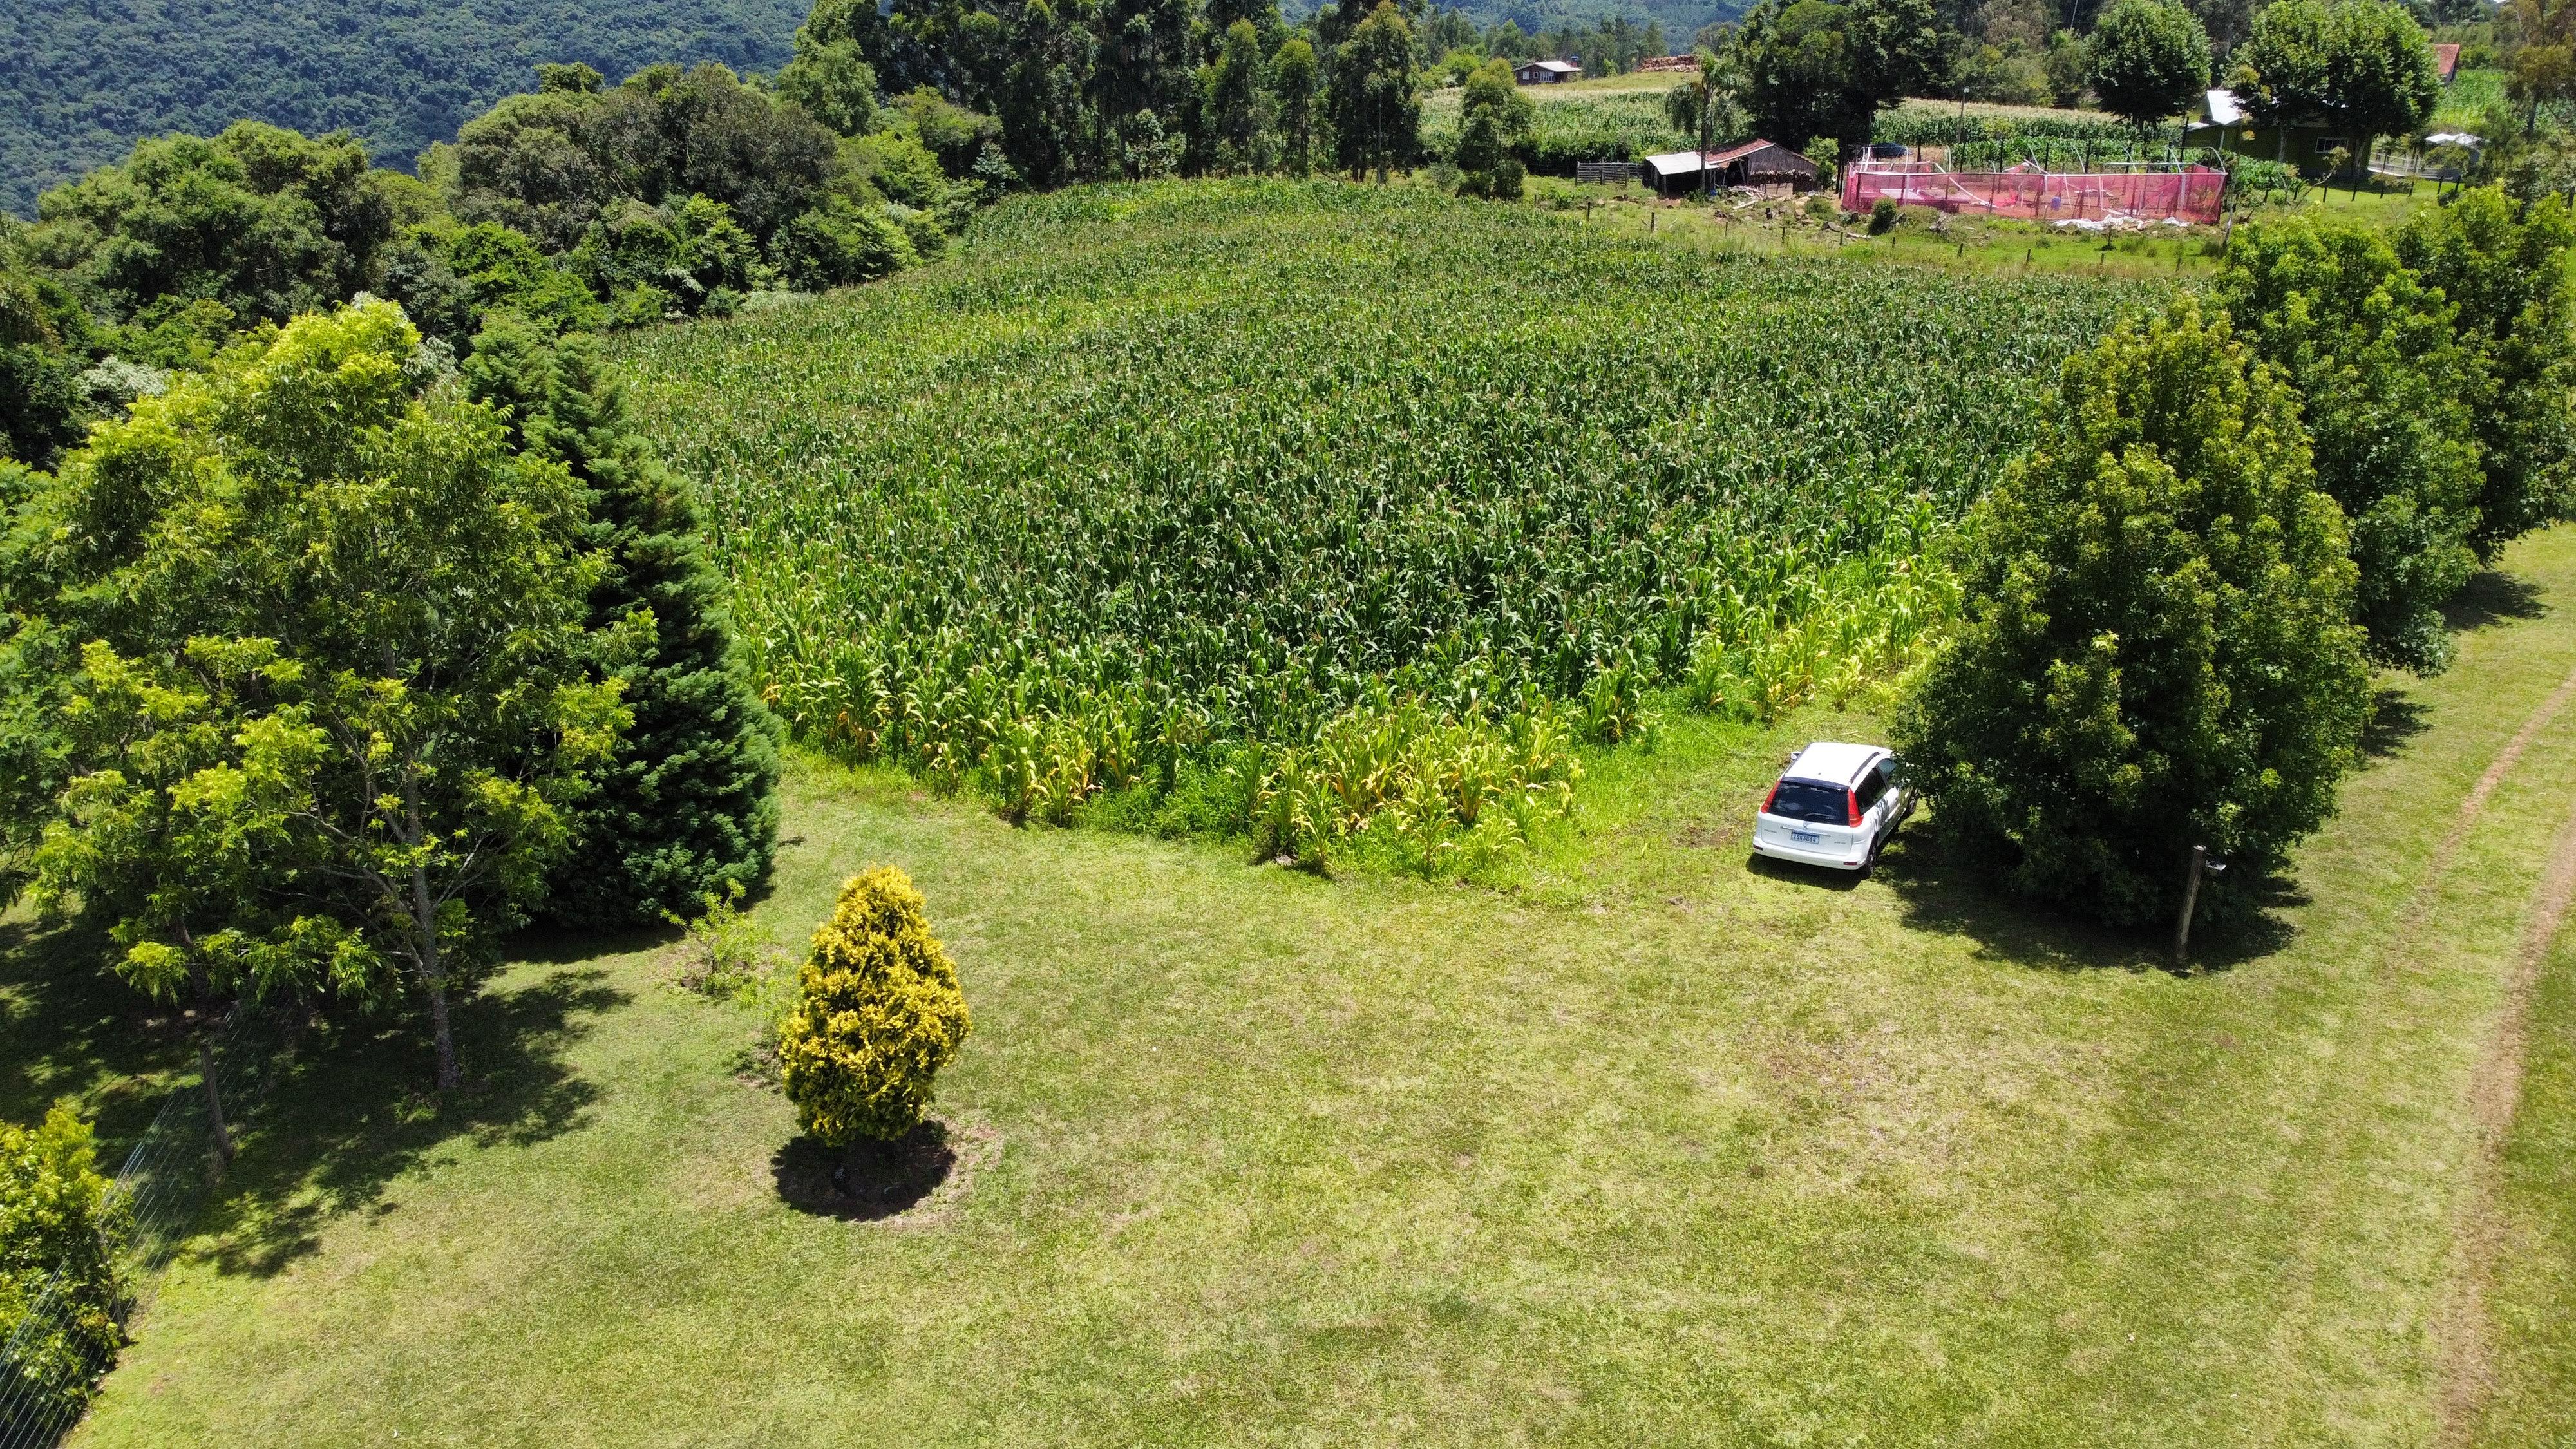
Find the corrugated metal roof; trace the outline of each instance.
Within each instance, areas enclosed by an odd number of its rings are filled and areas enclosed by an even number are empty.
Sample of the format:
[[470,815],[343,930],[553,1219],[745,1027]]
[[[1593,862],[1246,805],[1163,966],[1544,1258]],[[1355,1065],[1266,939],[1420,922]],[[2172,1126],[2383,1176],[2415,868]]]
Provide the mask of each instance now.
[[1581,65],[1559,60],[1540,60],[1524,64],[1523,69],[1537,68],[1562,73],[1580,73],[1582,69]]
[[1713,167],[1724,165],[1770,147],[1773,143],[1757,139],[1709,155],[1708,164]]
[[2232,125],[2242,120],[2244,116],[2242,105],[2232,91],[2225,89],[2212,89],[2206,93],[2205,98],[2211,121],[2220,125]]
[[1660,175],[1671,175],[1703,170],[1706,166],[1702,155],[1695,151],[1685,151],[1648,156],[1643,163]]

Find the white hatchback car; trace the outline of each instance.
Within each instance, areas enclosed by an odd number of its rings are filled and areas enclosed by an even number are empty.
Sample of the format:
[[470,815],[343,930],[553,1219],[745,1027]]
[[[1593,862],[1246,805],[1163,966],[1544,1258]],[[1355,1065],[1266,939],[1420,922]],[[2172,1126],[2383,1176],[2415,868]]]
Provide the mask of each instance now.
[[1759,812],[1752,844],[1755,852],[1777,859],[1836,869],[1866,872],[1915,803],[1914,792],[1898,781],[1896,756],[1882,747],[1819,740],[1792,756]]

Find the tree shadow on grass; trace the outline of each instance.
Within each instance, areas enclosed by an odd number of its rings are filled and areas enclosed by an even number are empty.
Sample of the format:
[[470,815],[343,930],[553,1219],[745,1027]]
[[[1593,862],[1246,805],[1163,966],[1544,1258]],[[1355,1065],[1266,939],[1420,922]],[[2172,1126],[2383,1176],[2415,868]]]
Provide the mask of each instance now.
[[2429,729],[2429,708],[2395,687],[2374,689],[2372,713],[2364,728],[2361,745],[2365,758],[2372,761],[2387,759],[2402,753],[2409,742]]
[[637,954],[663,948],[683,938],[684,932],[681,927],[660,924],[606,929],[580,928],[564,926],[536,926],[512,935],[507,946],[513,961],[536,965],[574,965],[607,955]]
[[[2170,928],[2122,931],[2008,897],[1974,864],[1953,858],[1934,833],[1919,827],[1899,834],[1882,856],[1876,874],[1898,895],[1907,925],[1913,929],[1968,938],[1983,956],[2036,968],[2061,971],[2100,969],[2173,971]],[[2295,932],[2280,912],[2306,902],[2293,883],[2275,876],[2236,887],[2243,897],[2227,920],[2202,919],[2194,925],[2188,972],[2223,972],[2272,954],[2286,946]]]
[[407,1173],[453,1161],[459,1147],[527,1146],[579,1128],[599,1092],[564,1063],[564,1052],[591,1031],[592,1019],[632,1000],[599,969],[559,969],[517,989],[487,991],[454,1004],[455,1032],[466,1083],[444,1099],[430,1090],[435,1058],[427,1033],[409,1010],[397,1019],[318,1022],[273,1085],[218,1201],[210,1206],[204,1257],[224,1273],[269,1276],[317,1250],[328,1222],[350,1212],[392,1213],[387,1188]]
[[2477,630],[2508,622],[2541,618],[2548,610],[2541,589],[2513,575],[2492,569],[2475,573],[2457,596],[2441,607],[2447,627],[2455,633]]
[[849,1221],[877,1221],[902,1215],[932,1196],[958,1167],[960,1143],[943,1122],[926,1118],[904,1137],[885,1143],[861,1141],[845,1151],[831,1148],[813,1138],[799,1135],[773,1155],[773,1175],[780,1198],[802,1212]]
[[18,919],[0,923],[0,1122],[33,1123],[57,1100],[70,1099],[96,1126],[101,1161],[112,1167],[150,1122],[176,1080],[196,1070],[191,1037],[198,1023],[192,1010],[154,1002],[112,974],[107,965],[110,944],[102,934],[78,928],[49,929]]

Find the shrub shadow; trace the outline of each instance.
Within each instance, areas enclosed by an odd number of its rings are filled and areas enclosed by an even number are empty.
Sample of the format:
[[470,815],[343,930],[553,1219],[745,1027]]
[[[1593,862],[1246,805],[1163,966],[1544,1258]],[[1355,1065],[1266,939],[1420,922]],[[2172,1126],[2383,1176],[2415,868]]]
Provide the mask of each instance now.
[[2409,742],[2429,729],[2429,708],[2397,688],[2379,688],[2374,690],[2371,716],[2365,725],[2361,745],[2365,758],[2375,761],[2390,758],[2402,753]]
[[223,1273],[267,1276],[316,1251],[328,1222],[350,1212],[392,1213],[387,1189],[405,1174],[451,1160],[458,1146],[527,1146],[581,1127],[599,1091],[563,1062],[564,1051],[591,1031],[590,1019],[631,1002],[631,995],[593,968],[558,970],[516,990],[487,992],[453,1003],[456,1044],[466,1082],[444,1098],[430,1090],[436,1058],[427,1033],[414,1018],[318,1020],[277,1075],[264,1104],[247,1122],[249,1140],[210,1209],[203,1257]]
[[2498,570],[2489,569],[2473,574],[2457,596],[2440,608],[2448,628],[2454,632],[2468,632],[2508,622],[2541,618],[2547,611],[2542,590],[2524,580]]
[[[2170,929],[2122,930],[2048,910],[2005,894],[1971,863],[1952,858],[1935,834],[1919,826],[1899,833],[1882,855],[1875,875],[1896,894],[1909,929],[1966,937],[1983,956],[2035,968],[2069,972],[2100,969],[2173,971]],[[2306,902],[2292,882],[2274,876],[2233,887],[2239,896],[2235,909],[2220,919],[2205,915],[2194,925],[2189,959],[2181,974],[2224,972],[2280,951],[2295,933],[2279,912]]]
[[663,948],[685,937],[684,929],[664,923],[608,929],[590,929],[551,925],[531,926],[512,935],[507,946],[513,961],[538,965],[573,965],[607,955],[636,954]]
[[927,1118],[903,1137],[885,1143],[861,1141],[843,1152],[806,1135],[794,1138],[772,1157],[773,1176],[780,1199],[802,1212],[847,1221],[878,1221],[901,1215],[921,1203],[946,1182],[959,1163],[959,1143],[945,1123]]

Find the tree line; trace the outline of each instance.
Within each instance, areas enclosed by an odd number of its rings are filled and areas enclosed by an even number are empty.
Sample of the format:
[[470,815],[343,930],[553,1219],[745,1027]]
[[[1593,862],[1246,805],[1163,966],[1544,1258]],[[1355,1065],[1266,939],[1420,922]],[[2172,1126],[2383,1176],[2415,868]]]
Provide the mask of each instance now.
[[365,294],[397,301],[432,342],[463,358],[486,318],[505,313],[560,335],[733,310],[763,291],[820,289],[879,276],[940,252],[970,209],[1001,187],[996,124],[925,91],[888,100],[831,72],[828,58],[795,60],[770,82],[752,85],[722,66],[651,66],[613,87],[585,65],[542,66],[538,89],[508,98],[421,157],[418,177],[374,166],[362,145],[343,132],[316,137],[240,121],[212,137],[176,135],[139,142],[129,157],[43,195],[34,225],[0,220],[0,451],[39,467],[79,440],[84,426],[206,364],[242,333]]
[[2016,892],[2126,926],[2170,918],[2184,892],[2194,845],[2242,867],[2204,897],[2220,913],[2247,911],[2260,882],[2333,810],[2337,780],[2357,763],[2374,710],[2373,667],[2435,673],[2451,658],[2443,608],[2514,538],[2576,514],[2576,306],[2567,269],[2576,231],[2562,199],[2524,202],[2482,187],[2384,234],[2361,225],[2293,217],[2238,228],[2214,293],[2125,324],[2065,368],[2048,434],[1972,513],[1957,560],[1968,602],[1957,635],[1927,669],[1898,726],[1910,766],[1934,805],[1933,828]]

